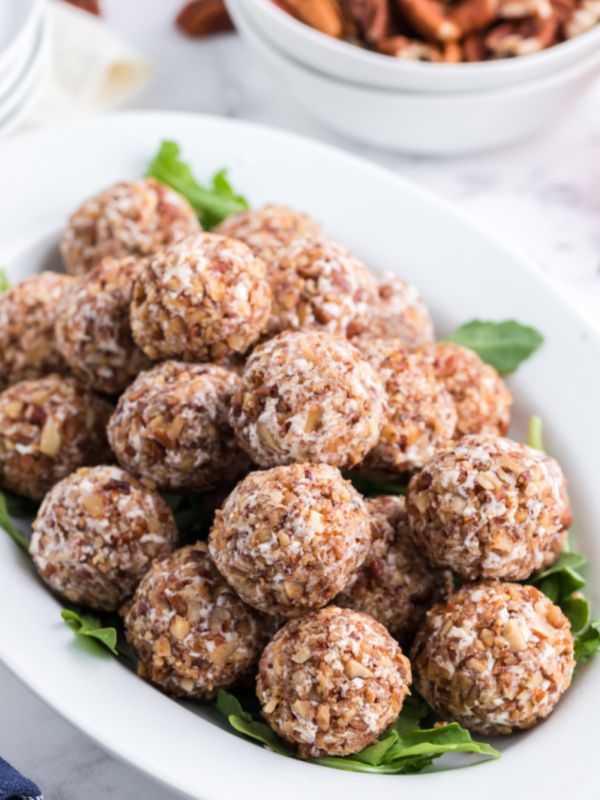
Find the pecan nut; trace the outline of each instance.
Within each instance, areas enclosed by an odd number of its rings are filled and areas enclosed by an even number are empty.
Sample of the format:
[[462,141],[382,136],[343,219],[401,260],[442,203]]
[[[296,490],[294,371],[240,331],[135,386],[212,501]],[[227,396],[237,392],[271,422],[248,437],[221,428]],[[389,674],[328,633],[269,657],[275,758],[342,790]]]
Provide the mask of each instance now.
[[176,18],[176,25],[181,31],[190,36],[199,37],[235,30],[223,0],[194,0],[183,7]]

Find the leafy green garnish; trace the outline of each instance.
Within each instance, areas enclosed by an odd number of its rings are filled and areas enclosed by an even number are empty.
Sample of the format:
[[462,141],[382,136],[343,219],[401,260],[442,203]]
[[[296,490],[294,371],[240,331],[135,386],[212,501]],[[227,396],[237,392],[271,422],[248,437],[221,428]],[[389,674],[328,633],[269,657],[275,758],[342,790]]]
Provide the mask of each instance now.
[[17,544],[27,552],[29,551],[29,542],[26,536],[19,530],[16,527],[11,520],[6,499],[3,493],[0,491],[0,526],[13,540]]
[[585,662],[589,660],[600,651],[600,620],[596,619],[589,622],[583,631],[579,632],[575,637],[575,643],[574,654],[576,660]]
[[543,440],[543,425],[541,417],[537,416],[532,416],[530,420],[528,434],[528,445],[533,448],[541,451],[545,451]]
[[0,293],[7,291],[10,287],[10,282],[7,275],[6,271],[0,267]]
[[76,635],[87,637],[97,640],[115,655],[120,655],[116,648],[117,640],[117,632],[115,628],[111,627],[102,627],[99,618],[91,614],[78,614],[72,610],[64,609],[61,613],[62,618],[74,631]]
[[244,197],[235,193],[228,181],[226,170],[222,170],[213,177],[211,187],[203,187],[196,181],[188,164],[180,159],[180,148],[175,142],[163,141],[157,154],[150,164],[146,174],[169,186],[187,199],[197,213],[203,228],[210,230],[232,214],[248,208],[248,203]]
[[544,342],[543,336],[533,328],[521,324],[513,320],[497,323],[489,321],[474,320],[461,327],[452,334],[444,339],[466,347],[477,353],[483,361],[494,367],[501,374],[507,374],[515,371],[521,363],[530,357]]
[[[500,754],[488,744],[474,742],[468,732],[455,723],[425,730],[420,730],[420,721],[431,712],[420,698],[410,697],[394,727],[383,734],[378,740],[358,754],[346,757],[309,758],[308,762],[343,770],[379,774],[406,774],[419,772],[445,753],[465,751],[499,758]],[[224,715],[235,730],[280,754],[296,758],[300,757],[263,722],[256,719],[243,709],[238,699],[224,690],[219,690],[216,708]]]

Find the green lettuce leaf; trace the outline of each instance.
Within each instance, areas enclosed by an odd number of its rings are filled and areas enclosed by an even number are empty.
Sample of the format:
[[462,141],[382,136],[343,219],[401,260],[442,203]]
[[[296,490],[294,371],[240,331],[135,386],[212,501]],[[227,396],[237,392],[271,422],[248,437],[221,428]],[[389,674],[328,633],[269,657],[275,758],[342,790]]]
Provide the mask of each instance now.
[[102,627],[99,618],[91,614],[79,614],[71,610],[65,609],[61,613],[62,618],[74,631],[77,636],[83,636],[96,640],[115,655],[120,655],[116,648],[117,640],[117,632],[115,628],[111,627]]
[[234,191],[227,179],[226,169],[220,171],[212,178],[212,187],[203,187],[197,182],[188,164],[180,159],[180,148],[175,142],[163,141],[157,154],[150,163],[146,174],[169,186],[187,199],[195,210],[204,229],[209,231],[229,216],[249,207],[245,198]]
[[502,375],[514,372],[522,362],[529,358],[544,342],[543,336],[533,328],[521,324],[513,320],[497,323],[489,321],[474,320],[462,326],[444,340],[453,342],[466,347],[477,353],[483,361],[491,365]]

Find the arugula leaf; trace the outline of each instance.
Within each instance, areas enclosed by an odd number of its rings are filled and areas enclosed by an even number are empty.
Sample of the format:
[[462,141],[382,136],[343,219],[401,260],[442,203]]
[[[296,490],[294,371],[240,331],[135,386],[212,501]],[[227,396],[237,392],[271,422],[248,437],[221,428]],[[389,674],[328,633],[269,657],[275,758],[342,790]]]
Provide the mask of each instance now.
[[87,637],[97,640],[115,655],[120,655],[116,648],[117,638],[117,632],[115,628],[110,627],[106,628],[102,627],[99,618],[90,614],[78,614],[72,610],[64,609],[61,613],[62,618],[74,631],[76,635]]
[[237,698],[232,694],[222,689],[219,688],[216,702],[215,704],[218,711],[226,717],[235,716],[244,721],[251,722],[253,718],[251,714],[245,711]]
[[[398,741],[399,737],[398,733],[395,729],[391,729],[373,744],[367,747],[358,754],[352,756],[352,760],[365,764],[376,766],[382,763],[385,756],[389,749]],[[417,724],[419,723],[412,719],[411,724]]]
[[529,579],[528,583],[535,586],[553,602],[562,606],[567,599],[574,593],[585,587],[586,581],[575,569],[587,563],[586,557],[579,553],[563,550],[551,566]]
[[6,273],[5,269],[0,268],[0,293],[7,291],[10,287],[10,282]]
[[292,752],[266,723],[255,721],[249,722],[235,715],[228,716],[228,721],[235,730],[255,740],[281,755],[294,756]]
[[343,473],[344,478],[350,481],[356,490],[365,497],[377,497],[383,495],[406,495],[407,485],[399,482],[389,482],[371,481],[357,473],[349,471]]
[[563,611],[571,623],[571,629],[574,635],[576,635],[585,629],[590,619],[590,606],[588,601],[582,596],[574,596],[563,601],[562,606]]
[[439,727],[426,730],[418,730],[399,738],[398,742],[389,749],[384,757],[385,763],[415,756],[429,756],[455,752],[473,752],[498,758],[501,754],[487,743],[475,742],[468,731],[464,729],[457,723],[450,723]]
[[600,620],[596,619],[591,621],[584,630],[575,636],[574,656],[576,661],[581,661],[585,662],[589,660],[600,651]]
[[537,416],[532,416],[529,423],[528,438],[528,445],[533,448],[541,451],[545,451],[543,440],[543,423],[541,417]]
[[222,170],[213,177],[211,186],[207,188],[200,185],[195,179],[189,166],[180,159],[180,148],[175,142],[163,141],[157,154],[149,165],[146,176],[152,177],[169,186],[187,199],[195,210],[204,229],[209,230],[231,215],[249,207],[244,197],[235,193],[226,177],[226,170]]
[[19,530],[16,527],[11,520],[6,499],[3,493],[0,491],[0,526],[13,540],[17,544],[27,552],[29,552],[29,542],[26,536]]
[[491,365],[502,375],[514,372],[522,362],[529,358],[544,342],[543,336],[533,328],[525,326],[513,320],[497,323],[489,321],[474,320],[462,326],[452,334],[444,339],[466,347],[477,353],[483,361]]

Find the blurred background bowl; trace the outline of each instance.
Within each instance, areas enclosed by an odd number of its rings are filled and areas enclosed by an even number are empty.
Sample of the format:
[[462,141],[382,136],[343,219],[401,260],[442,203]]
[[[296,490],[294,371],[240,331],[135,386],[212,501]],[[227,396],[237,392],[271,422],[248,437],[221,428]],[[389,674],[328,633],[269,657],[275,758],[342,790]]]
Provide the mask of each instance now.
[[398,59],[373,52],[326,35],[299,21],[278,7],[270,0],[244,0],[244,9],[255,24],[256,29],[271,43],[301,63],[334,78],[375,88],[422,92],[457,92],[479,90],[519,84],[523,81],[547,75],[571,64],[600,49],[600,25],[581,35],[535,54],[517,58],[477,63],[446,64],[442,63],[428,63]]
[[[285,82],[287,91],[308,114],[329,128],[351,140],[381,148],[425,155],[459,155],[503,146],[534,135],[552,124],[563,115],[600,73],[600,48],[562,69],[558,69],[543,77],[519,81],[517,85],[479,91],[435,93],[377,89],[332,77],[305,65],[271,42],[260,30],[248,8],[248,0],[227,0],[229,10],[239,32],[271,70]],[[450,72],[459,65],[438,65]],[[528,61],[529,56],[514,61]]]

